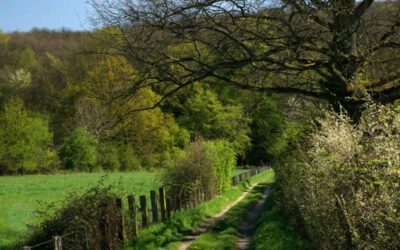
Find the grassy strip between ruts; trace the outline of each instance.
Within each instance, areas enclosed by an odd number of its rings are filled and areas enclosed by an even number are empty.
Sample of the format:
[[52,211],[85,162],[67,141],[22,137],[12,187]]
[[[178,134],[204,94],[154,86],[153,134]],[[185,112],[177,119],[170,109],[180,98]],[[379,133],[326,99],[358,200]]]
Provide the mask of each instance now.
[[203,204],[196,208],[187,210],[182,212],[174,213],[168,221],[164,223],[156,224],[150,226],[139,232],[138,239],[126,245],[123,249],[139,249],[143,250],[158,249],[175,249],[180,243],[184,235],[190,234],[201,222],[215,214],[234,201],[241,195],[246,188],[255,183],[272,183],[274,179],[274,172],[270,170],[262,173],[241,184],[234,187],[210,201]]
[[299,234],[289,221],[287,217],[282,214],[274,198],[276,194],[275,189],[277,189],[273,185],[270,195],[267,200],[264,209],[262,216],[258,222],[257,228],[252,238],[250,249],[253,250],[263,250],[267,249],[272,250],[285,250],[308,249],[313,249],[310,243]]

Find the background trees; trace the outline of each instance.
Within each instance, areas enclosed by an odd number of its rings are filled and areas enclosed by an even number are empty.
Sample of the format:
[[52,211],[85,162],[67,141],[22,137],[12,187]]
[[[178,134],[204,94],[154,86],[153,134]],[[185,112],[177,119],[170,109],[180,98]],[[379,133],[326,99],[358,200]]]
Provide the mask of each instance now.
[[27,110],[24,106],[23,102],[19,99],[12,99],[5,103],[3,112],[0,115],[0,172],[4,174],[7,173],[31,173],[39,170],[43,171],[47,171],[58,164],[56,154],[52,149],[52,134],[49,130],[48,121],[45,117]]
[[[102,40],[108,38],[109,32],[119,34],[116,29],[105,28],[91,33],[70,32],[66,30],[57,31],[35,30],[25,33],[17,33],[4,34],[5,43],[0,43],[0,114],[6,113],[5,107],[7,103],[17,98],[21,100],[24,112],[41,119],[51,135],[48,147],[55,157],[53,165],[44,160],[37,160],[41,168],[36,167],[28,171],[36,172],[63,169],[78,171],[92,171],[101,168],[111,171],[126,171],[144,168],[161,168],[174,163],[176,158],[188,144],[198,136],[208,140],[224,140],[230,143],[235,154],[239,154],[238,163],[260,164],[259,158],[266,149],[251,145],[256,133],[252,126],[262,117],[253,114],[252,110],[259,98],[222,85],[217,81],[205,81],[184,89],[167,100],[163,98],[174,88],[163,84],[152,85],[134,90],[132,83],[141,79],[141,65],[132,65],[125,56],[117,55],[115,49],[103,46]],[[172,49],[177,55],[190,52],[193,47],[180,44]],[[266,138],[274,130],[276,123],[270,122],[266,115],[265,125],[271,124],[271,129],[262,129]],[[2,166],[2,173],[18,173],[19,169]],[[3,151],[4,158],[13,157],[11,152]],[[258,150],[257,156],[249,157],[253,150]],[[16,131],[10,131],[10,136],[18,137]],[[271,159],[267,155],[262,162],[267,162]],[[98,52],[94,54],[88,52],[94,50]],[[271,109],[271,116],[276,111]],[[154,106],[155,102],[161,105]]]

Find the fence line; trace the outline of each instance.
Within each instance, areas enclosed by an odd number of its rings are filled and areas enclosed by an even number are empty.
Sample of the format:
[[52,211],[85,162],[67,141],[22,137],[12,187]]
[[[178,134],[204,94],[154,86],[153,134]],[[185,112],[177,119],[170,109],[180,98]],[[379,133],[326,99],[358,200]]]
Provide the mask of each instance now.
[[[116,229],[116,234],[121,243],[123,243],[127,240],[136,238],[138,236],[139,226],[142,228],[152,224],[165,221],[171,217],[172,212],[178,212],[184,209],[194,208],[211,199],[212,197],[206,193],[204,189],[199,189],[193,190],[189,193],[185,193],[183,199],[180,197],[173,204],[170,197],[166,194],[165,188],[161,187],[158,191],[158,196],[155,190],[150,191],[150,207],[148,207],[147,195],[139,195],[139,205],[137,205],[135,195],[127,195],[127,204],[130,221],[131,229],[128,236],[127,234],[124,210],[124,200],[122,197],[116,198],[115,203],[119,210],[118,225],[119,225]],[[34,250],[35,248],[42,247],[47,244],[52,244],[52,247],[47,249],[62,250],[77,249],[73,247],[69,248],[63,247],[63,239],[73,235],[82,237],[81,242],[81,248],[85,250],[89,249],[87,233],[86,228],[82,227],[82,229],[78,231],[72,232],[59,236],[54,236],[52,240],[46,241],[33,246],[24,246],[22,250]],[[272,168],[270,166],[263,167],[255,168],[231,177],[231,185],[235,186],[250,178]],[[149,211],[151,214],[151,220],[149,220]],[[137,216],[140,211],[141,216]],[[141,223],[139,223],[139,219],[141,219]]]

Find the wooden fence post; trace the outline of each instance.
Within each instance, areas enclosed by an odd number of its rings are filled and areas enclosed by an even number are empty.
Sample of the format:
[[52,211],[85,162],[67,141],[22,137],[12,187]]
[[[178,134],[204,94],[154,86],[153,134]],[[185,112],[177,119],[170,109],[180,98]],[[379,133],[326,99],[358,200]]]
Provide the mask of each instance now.
[[154,190],[150,191],[151,204],[152,214],[152,221],[153,223],[157,223],[158,221],[158,213],[156,197],[156,191],[152,191]]
[[62,237],[60,236],[54,236],[53,238],[54,250],[62,250]]
[[31,247],[29,246],[25,246],[24,245],[23,250],[31,250]]
[[142,226],[145,227],[148,225],[148,221],[147,208],[146,197],[147,196],[143,195],[141,196],[140,197],[140,203],[142,218]]
[[164,221],[166,220],[166,201],[165,192],[164,188],[159,188],[159,198],[161,214],[161,220]]
[[138,233],[137,216],[137,212],[135,199],[134,195],[130,195],[126,198],[128,198],[128,206],[131,217],[132,223],[132,236],[133,238],[137,237]]
[[125,233],[124,213],[124,208],[123,199],[121,198],[116,198],[116,206],[117,206],[119,210],[119,214],[117,231],[117,235],[119,240],[123,243],[125,240]]
[[170,218],[171,214],[171,202],[170,198],[166,198],[166,214],[167,218]]

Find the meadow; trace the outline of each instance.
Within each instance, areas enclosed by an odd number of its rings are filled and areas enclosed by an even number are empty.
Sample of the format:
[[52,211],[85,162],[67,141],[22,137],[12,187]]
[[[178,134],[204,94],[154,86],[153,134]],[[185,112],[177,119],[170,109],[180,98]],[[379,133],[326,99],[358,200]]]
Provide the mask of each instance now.
[[[158,188],[161,184],[161,176],[159,172],[128,172],[124,173],[79,173],[48,175],[4,176],[0,178],[0,247],[5,246],[24,238],[29,231],[29,225],[34,225],[40,222],[35,214],[36,210],[45,204],[52,203],[58,204],[69,194],[73,192],[82,193],[89,188],[101,182],[105,184],[112,184],[113,188],[122,194],[144,194],[151,190]],[[238,174],[245,170],[235,170],[234,174]]]

